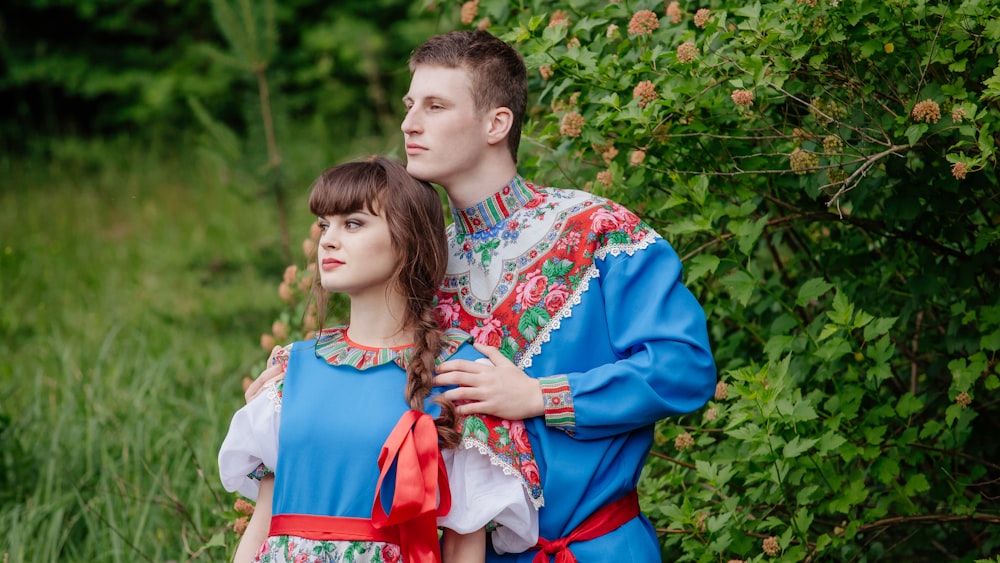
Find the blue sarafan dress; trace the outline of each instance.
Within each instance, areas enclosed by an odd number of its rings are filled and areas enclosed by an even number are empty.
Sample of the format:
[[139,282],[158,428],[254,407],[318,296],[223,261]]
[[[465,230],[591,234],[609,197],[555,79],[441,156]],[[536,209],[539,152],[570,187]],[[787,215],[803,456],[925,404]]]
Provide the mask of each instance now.
[[[333,562],[407,562],[407,545],[396,533],[385,534],[371,522],[396,518],[399,490],[421,475],[413,456],[405,457],[410,444],[391,437],[407,436],[400,421],[421,419],[408,405],[404,393],[412,348],[373,349],[350,342],[345,326],[323,330],[316,340],[297,342],[286,348],[277,360],[287,365],[284,379],[274,383],[235,414],[219,454],[220,475],[225,488],[256,500],[262,470],[275,473],[271,534],[258,553],[258,561]],[[468,533],[490,524],[493,544],[502,550],[523,551],[537,541],[537,509],[542,503],[539,474],[523,423],[482,416],[461,419],[462,445],[439,452],[447,471],[447,490],[452,498],[450,512],[437,517],[421,541],[437,543],[437,525]],[[471,345],[469,335],[458,331],[445,331],[445,344],[438,361],[453,358],[486,361]],[[431,448],[437,454],[437,435],[429,418],[440,411],[432,400],[438,389],[425,401],[425,441],[430,431]],[[394,439],[400,455],[380,460]],[[358,521],[369,532],[369,536],[355,534]]]
[[[586,192],[534,186],[518,176],[487,199],[468,209],[453,209],[454,223],[449,227],[450,263],[439,293],[438,315],[450,326],[471,333],[476,341],[496,347],[529,375],[541,381],[545,415],[524,421],[538,460],[547,503],[540,511],[540,537],[554,545],[546,554],[559,552],[564,544],[580,563],[660,561],[660,551],[654,529],[639,511],[634,492],[659,419],[700,409],[714,393],[716,375],[703,308],[681,281],[681,261],[671,245],[630,211],[611,201]],[[538,551],[489,555],[490,561],[532,561]]]

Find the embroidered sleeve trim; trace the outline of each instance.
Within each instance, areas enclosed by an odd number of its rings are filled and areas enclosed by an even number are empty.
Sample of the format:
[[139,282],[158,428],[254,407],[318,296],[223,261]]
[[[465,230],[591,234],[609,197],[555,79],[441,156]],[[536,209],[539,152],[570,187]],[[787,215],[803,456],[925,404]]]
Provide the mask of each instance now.
[[257,468],[248,474],[247,475],[248,478],[256,480],[262,480],[268,475],[273,473],[264,463],[260,463]]
[[575,432],[575,413],[571,389],[566,375],[539,377],[543,395],[545,420],[547,426],[562,430],[571,435]]

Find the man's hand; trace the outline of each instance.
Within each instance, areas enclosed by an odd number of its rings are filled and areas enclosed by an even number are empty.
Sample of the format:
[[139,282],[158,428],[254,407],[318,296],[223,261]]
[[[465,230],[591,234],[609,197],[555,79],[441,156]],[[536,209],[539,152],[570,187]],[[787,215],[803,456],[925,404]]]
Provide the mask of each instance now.
[[449,360],[438,366],[434,386],[460,386],[442,393],[446,398],[456,403],[457,413],[461,415],[478,414],[488,414],[511,420],[525,419],[544,414],[544,403],[540,383],[520,369],[495,348],[475,343],[475,348],[486,356],[494,365],[466,360]]
[[269,367],[266,369],[246,387],[244,395],[247,404],[258,395],[269,382],[284,377],[285,369],[283,365],[273,363],[274,357],[277,352],[281,350],[281,346],[275,346],[272,350],[271,354],[268,360]]

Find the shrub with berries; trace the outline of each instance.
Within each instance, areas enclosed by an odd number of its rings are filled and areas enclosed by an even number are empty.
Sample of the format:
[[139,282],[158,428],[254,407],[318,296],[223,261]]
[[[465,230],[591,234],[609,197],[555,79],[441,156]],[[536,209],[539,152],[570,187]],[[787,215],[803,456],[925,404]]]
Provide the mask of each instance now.
[[[705,408],[661,420],[638,490],[662,541],[664,559],[686,561],[976,560],[1000,551],[1000,511],[988,499],[1000,498],[1000,443],[989,438],[1000,431],[1000,372],[1000,177],[996,173],[1000,141],[1000,78],[995,47],[1000,41],[997,1],[965,3],[901,2],[851,3],[833,0],[724,1],[707,3],[529,0],[508,5],[480,2],[492,21],[491,32],[512,43],[526,58],[532,95],[518,165],[519,173],[540,184],[593,190],[633,209],[671,243],[684,265],[680,275],[705,308],[720,384]],[[454,3],[452,19],[460,27],[460,3]]]

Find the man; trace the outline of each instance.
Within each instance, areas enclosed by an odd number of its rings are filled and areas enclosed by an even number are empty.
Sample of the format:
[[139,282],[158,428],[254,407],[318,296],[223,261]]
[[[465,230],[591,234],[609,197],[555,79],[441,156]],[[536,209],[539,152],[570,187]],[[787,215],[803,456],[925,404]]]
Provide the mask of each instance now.
[[[540,512],[540,550],[550,554],[566,548],[581,562],[660,561],[658,541],[650,523],[639,511],[634,489],[652,442],[655,421],[702,407],[714,391],[716,374],[701,306],[681,282],[681,263],[671,246],[629,211],[612,202],[584,192],[534,186],[516,173],[517,152],[527,97],[527,77],[523,60],[513,48],[486,32],[459,32],[434,37],[416,50],[410,59],[411,85],[404,99],[408,113],[402,123],[409,174],[441,186],[448,195],[455,220],[449,231],[450,256],[447,274],[440,288],[438,312],[444,325],[470,331],[494,365],[451,360],[438,367],[437,385],[459,385],[444,395],[459,403],[459,414],[486,413],[509,419],[524,419],[539,462],[546,505]],[[499,555],[489,550],[488,561],[531,561],[538,552]]]

